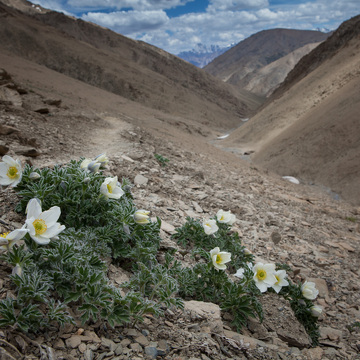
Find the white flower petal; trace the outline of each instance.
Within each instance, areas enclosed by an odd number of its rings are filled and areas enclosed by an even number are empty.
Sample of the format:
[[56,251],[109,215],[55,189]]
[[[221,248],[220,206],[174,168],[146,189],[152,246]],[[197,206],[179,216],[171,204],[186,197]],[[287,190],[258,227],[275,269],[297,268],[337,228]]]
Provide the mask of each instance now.
[[220,251],[220,248],[218,247],[215,248],[210,251],[210,254],[211,258],[212,258],[217,255]]
[[32,218],[37,219],[40,214],[41,214],[42,210],[40,205],[37,199],[34,198],[30,200],[27,206],[27,219]]
[[45,233],[41,236],[45,238],[52,238],[56,236],[65,229],[65,225],[61,225],[60,223],[55,223],[54,225],[47,229]]
[[237,271],[234,275],[234,276],[240,278],[241,280],[244,276],[244,271],[246,271],[242,268],[238,269]]
[[44,220],[48,228],[52,226],[56,223],[59,218],[61,214],[61,211],[59,207],[57,206],[53,206],[55,207],[52,207],[48,210],[41,213],[38,218]]
[[8,167],[14,167],[18,168],[19,164],[19,162],[17,162],[11,157],[7,155],[5,155],[2,157],[2,161],[8,165],[10,166]]
[[31,238],[38,244],[41,245],[45,245],[50,243],[50,239],[42,236],[40,235],[31,235],[30,233]]
[[267,291],[268,286],[263,282],[256,282],[256,285],[258,288],[262,293]]
[[231,253],[227,252],[220,252],[219,255],[221,256],[222,262],[222,263],[226,263],[230,261],[231,261]]
[[28,229],[17,229],[9,233],[6,237],[7,240],[17,241],[23,238],[29,231]]
[[13,180],[8,177],[1,177],[0,180],[0,185],[6,186],[12,184],[13,182]]

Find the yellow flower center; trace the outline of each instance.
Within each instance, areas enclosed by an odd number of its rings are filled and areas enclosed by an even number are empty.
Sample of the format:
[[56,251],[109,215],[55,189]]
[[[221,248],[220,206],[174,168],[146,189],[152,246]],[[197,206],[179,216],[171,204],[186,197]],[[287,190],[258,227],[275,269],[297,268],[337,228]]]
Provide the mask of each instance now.
[[110,184],[107,184],[107,188],[109,193],[112,193],[112,189],[113,190]]
[[33,223],[33,225],[35,229],[36,235],[40,235],[44,233],[47,229],[47,226],[44,220],[42,219],[36,219]]
[[12,166],[13,167],[9,167],[7,174],[7,176],[11,179],[15,179],[18,175],[18,169],[16,167]]
[[0,233],[0,237],[4,238],[8,237],[6,236],[11,232],[6,232],[1,234]]
[[258,270],[257,274],[257,278],[261,281],[265,279],[266,277],[266,271],[262,270]]
[[276,275],[275,274],[276,280],[277,280],[275,284],[278,284],[280,282],[280,278]]
[[218,254],[216,257],[216,263],[218,264],[222,262],[222,259],[220,255]]

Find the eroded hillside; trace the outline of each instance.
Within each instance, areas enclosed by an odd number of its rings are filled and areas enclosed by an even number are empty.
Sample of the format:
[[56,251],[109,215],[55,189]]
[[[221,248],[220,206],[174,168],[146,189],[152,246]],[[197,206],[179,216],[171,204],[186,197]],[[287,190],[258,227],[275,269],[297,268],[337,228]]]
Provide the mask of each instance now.
[[1,20],[0,25],[0,46],[3,53],[19,56],[76,79],[98,87],[154,109],[183,117],[215,128],[232,127],[237,124],[239,117],[243,117],[257,108],[262,101],[247,91],[240,91],[224,83],[182,60],[150,45],[135,41],[93,24],[78,20],[53,11],[43,11],[39,13],[20,11],[0,3]]
[[282,85],[268,100],[265,106],[247,123],[235,131],[223,142],[224,146],[253,151],[252,161],[282,175],[292,175],[308,183],[314,183],[326,186],[349,201],[359,204],[360,194],[358,183],[360,168],[357,160],[360,153],[360,125],[358,116],[360,109],[360,39],[359,35],[360,17],[358,16],[343,23],[335,33],[306,56],[298,63]]

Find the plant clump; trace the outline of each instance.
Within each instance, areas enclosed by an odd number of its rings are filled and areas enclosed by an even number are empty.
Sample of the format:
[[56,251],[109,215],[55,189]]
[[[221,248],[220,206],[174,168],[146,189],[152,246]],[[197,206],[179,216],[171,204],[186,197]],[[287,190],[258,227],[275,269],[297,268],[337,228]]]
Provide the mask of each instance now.
[[[149,211],[136,208],[131,191],[132,185],[126,178],[120,182],[117,177],[105,177],[102,170],[108,163],[107,155],[103,154],[93,159],[81,159],[62,166],[40,169],[27,165],[22,170],[21,163],[7,156],[5,163],[0,163],[0,176],[3,185],[13,186],[20,198],[15,210],[27,216],[23,227],[0,235],[1,260],[12,267],[11,280],[15,296],[0,300],[0,327],[9,327],[27,332],[37,332],[79,320],[85,323],[100,321],[111,326],[143,321],[145,313],[161,316],[166,308],[174,307],[182,309],[184,300],[201,300],[215,303],[231,315],[234,327],[239,330],[246,325],[249,317],[263,318],[263,311],[259,300],[263,292],[270,291],[276,293],[288,300],[298,319],[303,323],[316,346],[318,337],[317,317],[321,314],[321,308],[313,303],[318,294],[314,283],[294,284],[287,276],[285,265],[255,263],[253,255],[242,244],[238,234],[231,229],[237,218],[229,211],[221,210],[212,218],[201,221],[188,217],[185,224],[176,230],[173,238],[186,251],[191,253],[196,262],[192,268],[175,259],[175,249],[166,252],[163,261],[159,262],[161,219],[150,219]],[[110,262],[131,272],[130,280],[118,287],[112,284],[107,275]]]

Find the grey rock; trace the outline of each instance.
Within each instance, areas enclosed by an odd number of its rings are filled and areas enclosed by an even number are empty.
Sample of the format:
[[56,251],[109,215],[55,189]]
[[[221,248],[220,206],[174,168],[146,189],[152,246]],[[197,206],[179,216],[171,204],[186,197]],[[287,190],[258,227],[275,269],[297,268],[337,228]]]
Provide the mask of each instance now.
[[141,186],[142,185],[146,185],[148,182],[148,178],[147,178],[144,176],[140,174],[139,174],[135,176],[134,180],[134,184],[137,185]]
[[151,358],[152,359],[156,359],[156,358],[158,355],[158,351],[156,347],[154,346],[146,346],[145,349],[145,354]]

